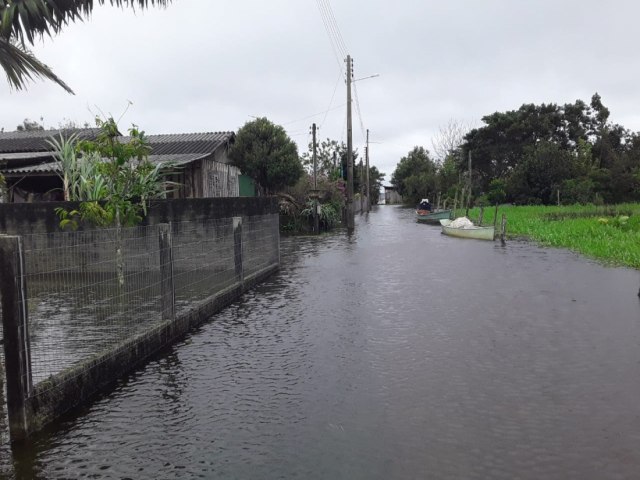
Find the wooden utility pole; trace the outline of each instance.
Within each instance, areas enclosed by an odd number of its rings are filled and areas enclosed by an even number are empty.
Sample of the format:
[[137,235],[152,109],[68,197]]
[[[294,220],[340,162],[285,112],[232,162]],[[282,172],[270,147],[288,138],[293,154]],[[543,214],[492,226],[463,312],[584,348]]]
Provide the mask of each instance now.
[[313,175],[314,189],[317,189],[317,168],[316,145],[316,125],[314,122],[312,125],[312,145],[313,171]]
[[354,211],[353,198],[354,194],[353,189],[353,166],[352,143],[352,106],[351,93],[352,71],[352,63],[351,56],[347,54],[347,76],[346,80],[347,88],[347,207],[347,230],[349,234],[353,233],[355,220],[354,219]]
[[366,147],[365,151],[366,161],[366,186],[367,208],[367,212],[370,212],[371,200],[370,193],[370,188],[369,165],[369,129],[367,129],[366,134]]
[[312,125],[312,130],[313,148],[312,152],[313,158],[313,176],[314,192],[313,211],[314,233],[319,233],[319,223],[317,189],[317,173],[316,136],[316,125],[314,122]]
[[[362,158],[360,161],[359,186],[360,188],[360,213],[361,215],[364,211],[364,164]],[[365,150],[365,154],[366,156],[366,152]]]

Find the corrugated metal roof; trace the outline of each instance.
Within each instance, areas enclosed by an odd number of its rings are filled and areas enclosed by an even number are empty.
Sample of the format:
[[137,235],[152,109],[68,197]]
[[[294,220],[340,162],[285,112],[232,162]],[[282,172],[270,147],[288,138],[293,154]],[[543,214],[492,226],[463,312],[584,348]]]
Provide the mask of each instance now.
[[17,132],[0,132],[0,152],[4,153],[11,152],[41,152],[50,151],[51,147],[47,142],[48,139],[54,138],[58,139],[60,135],[67,136],[75,132],[81,139],[95,139],[100,130],[96,128],[91,129],[61,130],[15,131]]
[[[236,135],[232,132],[207,132],[203,133],[169,134],[163,135],[148,135],[147,139],[150,144],[154,154],[195,153],[213,153],[219,146],[231,142]],[[96,139],[100,129],[78,129],[76,130],[49,130],[18,132],[0,132],[0,153],[35,152],[44,152],[52,150],[47,141],[52,138],[57,138],[62,134],[67,136],[74,132],[82,139]],[[130,138],[129,136],[118,137],[121,142],[127,142]]]
[[53,152],[16,152],[4,153],[0,152],[0,161],[14,161],[34,159],[45,158],[49,158],[53,156]]
[[5,175],[25,174],[30,173],[55,173],[60,170],[57,169],[58,162],[48,162],[44,163],[35,165],[30,165],[22,167],[11,168],[7,169],[3,169],[2,172]]
[[[56,174],[60,171],[58,162],[45,162],[47,163],[34,164],[26,166],[4,169],[1,170],[3,174],[10,176],[15,175],[21,175],[33,173],[41,174],[45,173]],[[152,164],[164,163],[168,165],[172,165],[179,166],[184,165],[201,158],[207,155],[197,154],[169,154],[165,155],[149,155],[148,159]]]
[[[151,153],[155,155],[170,154],[176,154],[199,153],[203,154],[215,152],[221,146],[233,141],[236,135],[232,132],[208,132],[206,133],[172,134],[162,135],[148,135],[147,139],[151,147]],[[120,141],[125,142],[129,141],[130,137],[120,137]]]

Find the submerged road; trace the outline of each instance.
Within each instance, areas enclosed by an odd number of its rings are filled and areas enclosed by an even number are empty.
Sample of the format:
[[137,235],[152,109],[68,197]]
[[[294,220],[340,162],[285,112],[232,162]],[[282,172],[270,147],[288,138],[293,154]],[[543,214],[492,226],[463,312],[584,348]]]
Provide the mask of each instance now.
[[0,478],[43,478],[398,479],[636,479],[640,477],[640,332],[639,271],[605,267],[566,251],[540,248],[523,242],[496,243],[443,237],[438,227],[414,223],[412,210],[380,205],[369,215],[358,217],[354,237],[339,231],[326,236],[282,239],[282,270],[187,338],[120,382],[114,390],[40,434],[30,446],[13,449],[0,444]]

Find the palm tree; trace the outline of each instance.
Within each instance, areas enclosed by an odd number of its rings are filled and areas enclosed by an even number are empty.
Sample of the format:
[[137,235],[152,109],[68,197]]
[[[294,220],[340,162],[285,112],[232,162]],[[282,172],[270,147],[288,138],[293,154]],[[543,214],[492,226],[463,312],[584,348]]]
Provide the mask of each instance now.
[[[70,93],[74,93],[61,79],[56,76],[50,68],[41,62],[29,51],[27,44],[33,45],[36,37],[52,36],[57,33],[68,23],[88,18],[92,12],[94,4],[94,0],[0,0],[0,65],[7,75],[8,83],[16,89],[26,88],[26,84],[36,77],[52,80]],[[166,6],[172,0],[97,0],[102,5],[108,1],[111,5],[119,7],[126,6],[137,7],[143,9],[150,5]]]

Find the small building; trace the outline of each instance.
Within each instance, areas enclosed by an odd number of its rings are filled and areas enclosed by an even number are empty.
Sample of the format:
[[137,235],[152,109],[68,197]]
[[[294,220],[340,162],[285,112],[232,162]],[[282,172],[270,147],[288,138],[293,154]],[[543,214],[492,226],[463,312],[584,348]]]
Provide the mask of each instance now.
[[402,204],[403,202],[402,196],[397,192],[397,188],[394,186],[384,186],[385,204],[389,205],[390,204]]
[[[179,185],[171,195],[176,198],[240,197],[241,171],[230,163],[227,152],[235,139],[234,132],[209,132],[203,133],[152,135],[146,137],[152,150],[148,157],[149,162],[166,164],[170,180]],[[48,140],[52,138],[59,139],[61,135],[77,134],[80,140],[94,140],[97,136],[100,129],[79,129],[75,130],[53,130],[0,132],[0,172],[5,177],[7,190],[3,202],[24,202],[62,200],[62,183],[59,164]],[[245,187],[242,192],[246,196],[251,196],[251,187]],[[251,179],[243,178],[243,186],[251,183]],[[129,138],[124,136],[119,139],[125,143]]]

